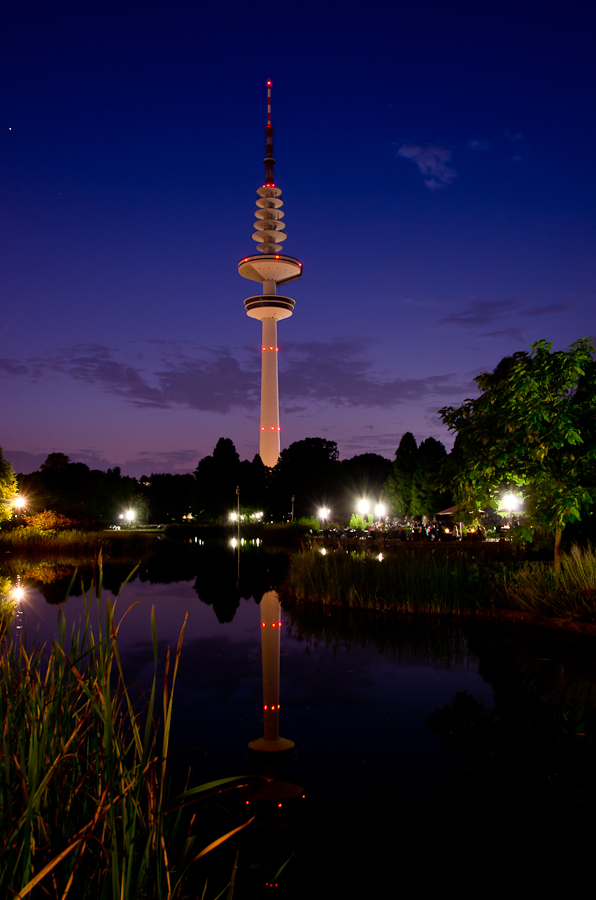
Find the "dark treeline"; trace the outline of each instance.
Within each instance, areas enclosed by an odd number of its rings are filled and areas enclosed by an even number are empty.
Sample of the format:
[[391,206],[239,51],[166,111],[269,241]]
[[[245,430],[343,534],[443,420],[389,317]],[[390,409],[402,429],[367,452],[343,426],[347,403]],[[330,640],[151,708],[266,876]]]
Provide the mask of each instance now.
[[329,507],[331,520],[348,520],[360,498],[367,498],[372,503],[387,502],[390,514],[403,516],[432,515],[448,503],[451,498],[433,488],[433,477],[447,455],[444,446],[430,437],[417,446],[413,435],[409,433],[402,438],[393,462],[375,453],[365,453],[340,461],[336,442],[320,438],[308,438],[295,442],[282,451],[277,466],[271,470],[266,468],[257,454],[252,461],[241,461],[232,440],[220,437],[212,454],[201,459],[194,473],[182,474],[155,473],[136,479],[124,476],[117,467],[106,472],[91,469],[83,463],[74,463],[63,453],[50,454],[38,472],[18,476],[19,492],[26,500],[25,516],[50,508],[86,527],[125,523],[127,511],[131,512],[137,525],[181,522],[190,519],[206,523],[227,521],[229,513],[236,510],[239,497],[242,514],[263,513],[264,520],[288,521],[293,509],[294,519],[316,516],[320,506]]

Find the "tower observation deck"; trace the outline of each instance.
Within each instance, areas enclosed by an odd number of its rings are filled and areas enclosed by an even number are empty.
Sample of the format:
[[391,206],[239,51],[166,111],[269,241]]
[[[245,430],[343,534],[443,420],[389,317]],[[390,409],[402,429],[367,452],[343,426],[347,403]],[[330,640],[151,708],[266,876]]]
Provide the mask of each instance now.
[[262,293],[247,298],[244,302],[246,312],[249,317],[261,320],[262,324],[261,416],[260,421],[260,456],[265,466],[272,467],[276,465],[280,452],[277,326],[278,320],[288,318],[293,314],[295,302],[292,298],[278,294],[276,289],[302,277],[302,264],[296,259],[281,253],[282,243],[286,238],[281,190],[274,184],[273,128],[271,121],[271,82],[267,82],[268,112],[268,122],[266,128],[265,183],[257,189],[257,196],[253,239],[257,244],[257,254],[245,257],[238,262],[238,271],[242,277],[260,283]]

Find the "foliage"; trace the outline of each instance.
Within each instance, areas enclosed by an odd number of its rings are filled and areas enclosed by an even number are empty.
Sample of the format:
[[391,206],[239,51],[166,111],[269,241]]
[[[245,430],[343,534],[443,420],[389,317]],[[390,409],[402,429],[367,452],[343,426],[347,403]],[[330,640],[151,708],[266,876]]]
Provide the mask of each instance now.
[[479,565],[469,552],[454,548],[448,552],[426,553],[404,547],[394,554],[375,555],[363,553],[349,554],[343,551],[322,553],[318,550],[303,551],[292,556],[285,587],[300,600],[354,608],[393,610],[405,613],[433,613],[472,614],[477,611],[489,608],[494,575],[488,567]]
[[311,530],[319,532],[320,528],[320,521],[317,517],[313,516],[303,516],[294,521],[297,526],[303,526]]
[[0,522],[4,521],[9,519],[12,513],[12,504],[17,495],[17,482],[12,464],[4,458],[1,447],[0,449]]
[[391,471],[392,465],[391,461],[386,458],[374,453],[365,453],[341,461],[339,474],[338,495],[334,501],[337,512],[349,518],[354,509],[354,501],[360,498],[366,498],[375,503],[381,499],[384,485]]
[[442,443],[430,437],[417,446],[414,436],[411,432],[406,432],[401,439],[389,474],[384,484],[383,493],[395,515],[409,517],[432,516],[450,504],[450,497],[443,489],[437,488],[436,480],[447,454]]
[[50,510],[44,510],[43,512],[30,516],[23,516],[24,521],[28,527],[39,532],[59,532],[71,529],[79,523],[77,521]]
[[[519,352],[503,359],[492,373],[484,373],[474,379],[482,393],[479,398],[466,400],[459,408],[445,407],[439,411],[441,418],[457,436],[452,462],[455,469],[455,488],[458,504],[468,512],[499,505],[494,500],[502,485],[516,486],[522,489],[527,501],[524,512],[528,526],[543,525],[555,534],[555,568],[558,568],[561,533],[566,523],[576,521],[593,502],[596,491],[596,365],[593,358],[594,344],[588,337],[572,344],[567,351],[551,352],[552,344],[542,340],[531,345],[531,353]],[[532,538],[529,526],[524,536]]]
[[[168,796],[167,765],[173,694],[180,660],[183,630],[172,662],[168,651],[165,667],[161,729],[154,720],[158,698],[155,674],[144,705],[136,704],[124,680],[112,605],[108,601],[104,624],[94,634],[89,611],[82,632],[67,643],[64,619],[59,620],[59,636],[47,655],[39,650],[29,651],[6,636],[0,652],[0,714],[4,725],[0,755],[0,887],[5,896],[14,891],[22,898],[39,888],[46,896],[99,898],[188,897],[189,878],[194,877],[191,892],[208,898],[206,873],[196,869],[197,860],[251,822],[244,821],[224,835],[210,833],[201,827],[200,807],[192,819],[185,809],[208,795],[241,785],[242,779],[226,779],[187,790],[176,799]],[[157,666],[158,648],[155,620],[152,613],[154,661]],[[198,844],[199,829],[208,846]]]
[[237,504],[236,489],[238,485],[238,476],[239,456],[232,441],[227,438],[220,438],[217,443],[212,456],[201,458],[195,471],[198,511],[199,515],[207,520],[223,518],[231,510],[235,509]]
[[553,572],[551,567],[541,562],[528,562],[521,568],[508,572],[501,583],[500,595],[508,606],[543,614],[564,618],[585,620],[592,622],[596,621],[596,555],[592,547],[585,549],[573,545],[570,552],[561,554],[560,572]]
[[59,452],[55,452],[48,455],[45,461],[41,464],[40,468],[42,471],[48,469],[65,469],[72,463],[69,457],[63,453]]
[[334,489],[340,472],[339,455],[336,443],[322,438],[306,438],[291,444],[281,452],[279,460],[272,472],[270,491],[270,506],[279,518],[291,512],[293,495],[295,518],[311,515],[321,505],[329,506],[334,511]]
[[153,473],[150,478],[142,477],[140,482],[143,487],[148,503],[151,521],[155,523],[169,523],[173,521],[181,522],[184,516],[192,514],[195,503],[195,477],[189,473],[185,474]]
[[350,518],[349,527],[353,529],[359,528],[363,530],[367,528],[368,526],[373,524],[373,517],[370,513],[365,519],[365,516],[359,513],[353,513]]
[[[141,509],[146,500],[136,479],[122,476],[119,468],[110,469],[106,472],[91,469],[83,463],[71,463],[64,454],[51,454],[38,472],[18,476],[20,493],[26,500],[28,513],[35,513],[47,508],[77,520],[87,527],[100,523],[111,524],[116,522],[120,513],[127,508]],[[47,464],[56,456],[60,457],[56,464]]]

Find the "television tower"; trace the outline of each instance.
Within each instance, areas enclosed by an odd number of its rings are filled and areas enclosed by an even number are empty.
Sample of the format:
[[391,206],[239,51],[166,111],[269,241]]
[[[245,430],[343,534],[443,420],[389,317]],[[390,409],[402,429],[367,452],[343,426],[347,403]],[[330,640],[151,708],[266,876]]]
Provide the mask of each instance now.
[[260,456],[265,466],[272,467],[276,465],[280,452],[280,441],[277,342],[277,321],[292,316],[295,303],[293,299],[277,294],[277,287],[298,279],[302,276],[302,264],[295,258],[280,254],[282,248],[281,243],[287,236],[284,232],[281,191],[274,183],[273,128],[271,121],[271,82],[267,81],[268,116],[266,129],[265,184],[257,190],[257,197],[253,239],[258,243],[258,254],[243,258],[238,265],[239,274],[243,277],[262,284],[262,294],[247,298],[244,302],[247,315],[262,322],[261,414],[260,419]]

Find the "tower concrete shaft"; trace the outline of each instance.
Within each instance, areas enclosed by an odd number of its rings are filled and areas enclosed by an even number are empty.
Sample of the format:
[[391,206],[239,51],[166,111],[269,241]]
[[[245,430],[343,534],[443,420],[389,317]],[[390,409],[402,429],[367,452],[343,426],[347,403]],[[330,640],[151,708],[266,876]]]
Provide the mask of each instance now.
[[260,454],[263,464],[269,467],[276,465],[280,452],[279,397],[278,389],[277,334],[277,320],[273,317],[262,318],[262,357],[261,380]]
[[263,722],[264,732],[263,737],[249,742],[249,749],[260,754],[284,754],[296,747],[293,741],[280,737],[279,732],[280,704],[279,692],[280,688],[280,648],[281,608],[277,591],[268,591],[263,596],[260,603],[262,648],[263,700]]
[[302,264],[295,258],[280,254],[282,241],[286,239],[281,191],[273,182],[273,127],[271,123],[271,82],[268,82],[268,119],[266,128],[265,185],[258,187],[253,239],[257,244],[258,255],[253,255],[243,258],[238,265],[239,275],[262,285],[262,293],[246,299],[244,304],[247,315],[262,321],[261,417],[260,422],[260,456],[265,466],[272,467],[276,465],[280,452],[277,326],[277,321],[292,316],[294,305],[294,299],[277,294],[277,287],[298,279],[302,274]]

